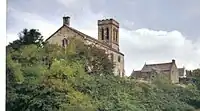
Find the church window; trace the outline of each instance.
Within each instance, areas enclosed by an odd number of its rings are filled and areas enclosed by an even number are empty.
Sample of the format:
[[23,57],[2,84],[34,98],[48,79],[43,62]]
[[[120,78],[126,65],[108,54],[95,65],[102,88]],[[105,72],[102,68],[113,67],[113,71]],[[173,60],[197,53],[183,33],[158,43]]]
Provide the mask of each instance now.
[[113,41],[115,41],[115,30],[113,28]]
[[119,59],[121,59],[119,55],[118,58],[118,62],[122,61]]
[[104,29],[102,27],[101,32],[101,39],[104,40]]
[[117,29],[115,32],[116,39],[116,43],[118,40]]
[[65,37],[62,41],[62,46],[65,47],[68,45],[68,41]]
[[108,41],[109,39],[109,28],[106,28],[106,35],[107,33],[106,38]]

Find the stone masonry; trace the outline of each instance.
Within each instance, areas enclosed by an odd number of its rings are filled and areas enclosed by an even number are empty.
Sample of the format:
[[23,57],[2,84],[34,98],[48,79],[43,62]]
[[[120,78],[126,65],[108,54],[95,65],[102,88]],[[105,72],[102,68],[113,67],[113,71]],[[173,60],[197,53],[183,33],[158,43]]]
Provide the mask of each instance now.
[[70,38],[74,38],[74,37],[84,41],[87,44],[94,44],[98,47],[102,49],[106,50],[106,53],[109,54],[110,60],[111,58],[115,65],[114,68],[114,74],[117,75],[123,76],[125,75],[124,66],[124,54],[120,52],[119,47],[119,23],[113,19],[98,20],[98,40],[75,29],[71,27],[70,26],[70,17],[63,17],[63,25],[54,33],[48,38],[45,40],[51,44],[57,44],[61,46],[66,47],[69,42]]

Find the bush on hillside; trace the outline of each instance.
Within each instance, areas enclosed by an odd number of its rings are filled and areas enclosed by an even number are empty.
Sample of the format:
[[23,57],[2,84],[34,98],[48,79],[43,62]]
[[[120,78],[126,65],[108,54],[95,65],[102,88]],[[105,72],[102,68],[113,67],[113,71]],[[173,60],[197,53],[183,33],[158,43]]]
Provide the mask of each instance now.
[[[72,111],[76,110],[81,111],[191,111],[200,108],[200,90],[197,88],[199,84],[193,84],[195,87],[188,86],[184,88],[170,84],[170,83],[159,78],[154,79],[151,84],[137,82],[133,79],[114,76],[112,72],[113,64],[108,58],[104,51],[99,49],[94,46],[88,46],[77,40],[73,40],[66,49],[53,44],[46,44],[42,47],[34,44],[24,45],[17,50],[11,47],[7,52],[6,67],[6,90],[7,88],[6,97],[6,106],[8,111],[33,111],[37,110],[50,111]],[[95,66],[88,71],[88,66]]]

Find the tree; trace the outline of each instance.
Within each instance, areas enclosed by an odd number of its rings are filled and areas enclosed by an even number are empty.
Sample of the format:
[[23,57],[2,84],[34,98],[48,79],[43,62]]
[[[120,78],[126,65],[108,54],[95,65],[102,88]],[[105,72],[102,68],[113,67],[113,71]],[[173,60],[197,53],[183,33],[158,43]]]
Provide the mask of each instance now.
[[193,79],[191,79],[195,82],[194,83],[198,89],[199,91],[200,89],[200,69],[199,68],[192,71],[192,75]]
[[105,50],[101,49],[94,45],[88,45],[86,44],[82,41],[78,39],[72,38],[71,40],[70,38],[70,43],[67,48],[66,50],[68,54],[68,55],[72,56],[73,60],[83,60],[84,62],[84,66],[86,70],[89,74],[93,74],[98,75],[102,74],[106,75],[107,74],[112,74],[113,76],[113,71],[114,65],[110,59],[108,58],[108,54],[105,53]]
[[[67,48],[59,47],[61,46],[46,43],[42,47],[38,47],[38,45],[26,39],[19,41],[27,41],[16,50],[11,47],[7,52],[6,67],[6,77],[7,75],[6,84],[6,105],[8,111],[34,111],[38,110],[51,111],[72,111],[76,110],[81,111],[192,111],[200,108],[200,90],[197,88],[193,88],[190,86],[183,88],[170,83],[164,80],[162,76],[152,79],[152,83],[150,84],[138,82],[133,79],[126,78],[122,78],[118,76],[114,76],[112,72],[113,64],[108,58],[108,56],[104,51],[94,46],[85,44],[81,41],[75,39],[71,41]],[[192,71],[198,76],[199,70]],[[199,84],[193,84],[194,86],[198,88]]]
[[[60,53],[63,49],[59,47],[54,46],[50,47],[40,48],[34,45],[22,46],[18,51],[12,51],[8,53],[7,58],[7,109],[11,111],[16,110],[20,110],[24,111],[31,110],[38,110],[51,111],[73,109],[87,110],[89,111],[95,107],[95,105],[91,105],[90,97],[80,92],[77,92],[73,87],[74,81],[72,80],[79,75],[79,77],[83,74],[85,74],[85,71],[81,61],[72,61],[72,59],[64,58],[66,57],[65,53]],[[47,57],[51,59],[51,65],[49,68],[49,64],[46,64],[47,61],[43,61],[43,57]],[[53,50],[48,48],[56,47],[53,49],[59,49],[59,50],[52,52],[49,51]],[[47,50],[49,53],[46,53]]]
[[196,69],[195,68],[192,72],[192,76],[195,77],[200,77],[200,68]]
[[[131,111],[146,111],[144,110],[153,111],[184,111],[188,110],[188,111],[199,108],[199,91],[187,88],[188,89],[181,88],[167,82],[158,81],[151,84],[141,83],[134,81],[134,79],[127,79],[112,75],[111,68],[104,70],[98,67],[109,67],[111,66],[106,66],[108,58],[105,57],[99,60],[98,57],[97,52],[89,52],[93,50],[88,50],[89,46],[80,43],[78,44],[70,44],[66,49],[53,44],[46,44],[42,47],[33,44],[21,46],[19,50],[9,50],[7,54],[7,65],[6,69],[7,79],[7,92],[6,106],[9,111],[14,111],[19,110],[24,111],[33,110],[56,111],[63,111],[67,110],[71,111],[75,110],[84,111],[118,111],[122,110]],[[91,74],[85,69],[87,65],[86,61],[90,64],[97,64],[97,67],[93,68]],[[95,57],[97,62],[106,60],[106,61],[98,64],[90,59]]]
[[21,46],[26,45],[34,44],[40,46],[43,44],[44,44],[43,39],[43,37],[39,31],[40,30],[34,29],[29,29],[31,30],[26,29],[22,29],[24,30],[20,32],[19,35],[19,39],[16,40],[11,43],[8,43],[10,44],[6,47],[10,48],[11,47],[16,50],[20,48]]

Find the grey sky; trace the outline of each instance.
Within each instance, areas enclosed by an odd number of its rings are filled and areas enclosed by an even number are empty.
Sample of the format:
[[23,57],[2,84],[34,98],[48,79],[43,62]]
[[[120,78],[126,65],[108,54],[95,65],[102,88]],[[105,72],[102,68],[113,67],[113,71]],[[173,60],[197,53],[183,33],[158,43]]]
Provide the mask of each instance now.
[[7,26],[8,42],[15,39],[15,34],[25,28],[41,28],[44,33],[52,33],[62,25],[62,17],[64,14],[72,16],[71,17],[72,26],[86,33],[96,37],[97,35],[97,20],[111,17],[117,20],[120,24],[120,48],[125,55],[126,68],[128,73],[130,73],[132,69],[140,69],[146,61],[153,62],[157,62],[168,61],[174,58],[178,60],[180,66],[184,65],[190,67],[197,67],[200,59],[195,56],[191,60],[191,56],[200,54],[199,44],[200,30],[200,0],[130,0],[63,0],[8,0]]
[[[29,1],[23,0],[8,0],[8,7],[11,7],[21,11],[26,11],[31,13],[35,13],[50,20],[52,20],[59,16],[63,15],[63,13],[72,14],[74,18],[83,17],[84,15],[84,9],[89,10],[94,13],[100,13],[106,16],[115,17],[121,24],[124,28],[133,29],[144,28],[148,28],[156,30],[164,30],[168,31],[177,30],[181,31],[184,34],[193,38],[200,36],[200,10],[199,8],[200,4],[199,0],[169,0],[123,0],[125,1],[119,0],[108,0],[110,1],[102,0],[82,0],[84,1],[76,0],[27,0]],[[134,25],[122,24],[127,21],[135,23]],[[75,2],[70,6],[66,7],[67,3],[73,1]],[[61,4],[64,2],[65,4]],[[9,19],[9,13],[8,16]],[[9,23],[8,26],[9,29]]]

